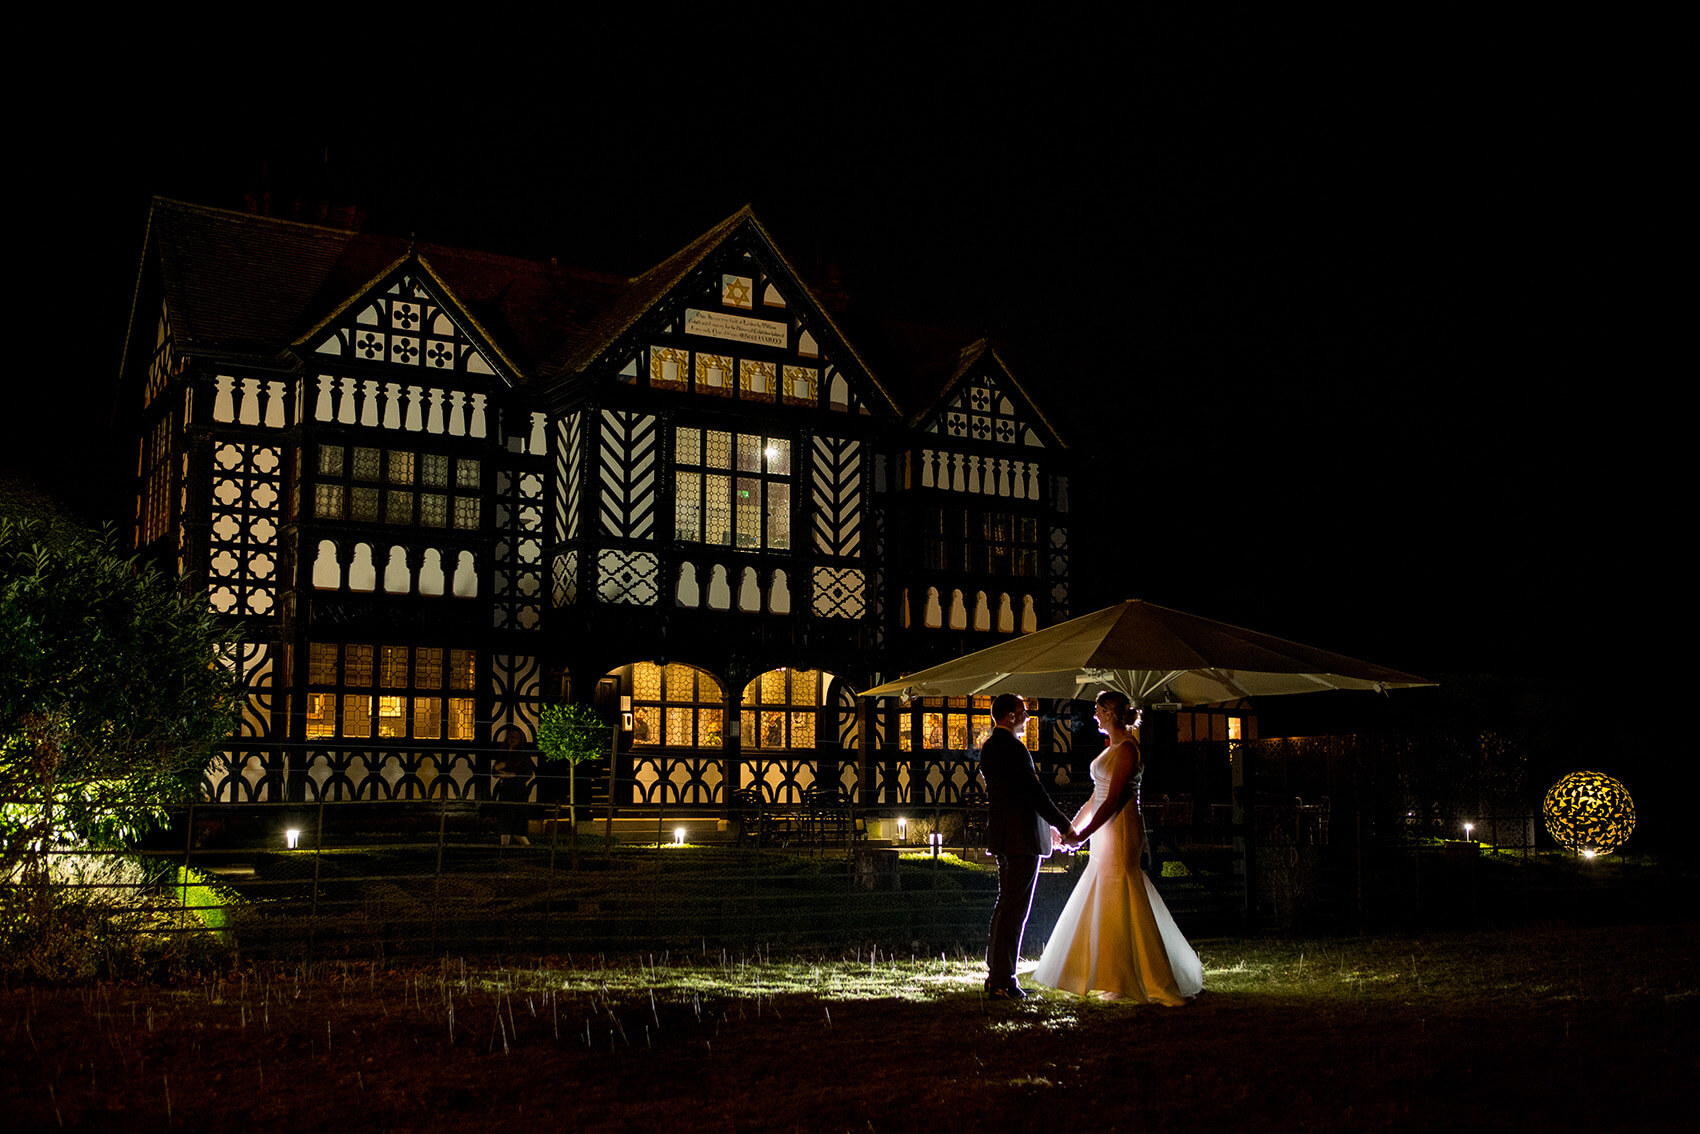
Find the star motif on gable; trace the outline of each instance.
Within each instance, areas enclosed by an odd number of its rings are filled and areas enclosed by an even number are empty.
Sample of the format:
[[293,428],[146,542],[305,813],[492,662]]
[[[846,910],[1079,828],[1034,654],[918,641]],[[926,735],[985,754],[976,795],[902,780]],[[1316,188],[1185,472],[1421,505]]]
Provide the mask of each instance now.
[[727,281],[723,289],[723,300],[728,304],[741,307],[751,307],[751,296],[752,292],[749,283],[740,277],[733,277]]

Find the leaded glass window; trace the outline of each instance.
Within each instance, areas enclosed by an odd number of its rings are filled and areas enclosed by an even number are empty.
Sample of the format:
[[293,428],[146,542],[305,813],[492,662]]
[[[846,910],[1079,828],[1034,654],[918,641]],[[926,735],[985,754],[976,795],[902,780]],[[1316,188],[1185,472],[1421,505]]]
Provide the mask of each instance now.
[[[481,520],[480,490],[482,483],[482,462],[474,458],[451,458],[446,455],[399,449],[321,444],[318,449],[317,478],[312,490],[314,516],[319,518],[394,525],[477,530]],[[449,488],[452,469],[454,485],[465,493],[452,497],[445,491],[414,493],[414,485],[441,490]]]
[[746,684],[741,700],[740,735],[742,748],[781,749],[815,748],[817,744],[817,722],[833,675],[824,671],[782,668],[765,672]]
[[718,748],[723,744],[724,717],[724,690],[711,674],[687,665],[673,663],[664,666],[641,661],[629,667],[629,680],[633,701],[633,746],[660,746]]
[[675,539],[756,551],[790,550],[792,537],[791,442],[786,438],[679,426],[674,433]]
[[[983,746],[995,725],[991,717],[992,696],[921,698],[897,712],[899,750],[946,751],[957,752],[976,751]],[[1030,715],[1019,739],[1032,751],[1037,751],[1040,741],[1040,729],[1036,703],[1029,702]]]
[[[475,682],[475,652],[468,650],[393,645],[310,643],[308,653],[308,684],[306,735],[310,738],[340,736],[346,739],[393,738],[473,740],[475,727],[475,699],[466,695],[443,698],[445,684],[450,692],[471,692]],[[342,681],[336,681],[340,653]]]

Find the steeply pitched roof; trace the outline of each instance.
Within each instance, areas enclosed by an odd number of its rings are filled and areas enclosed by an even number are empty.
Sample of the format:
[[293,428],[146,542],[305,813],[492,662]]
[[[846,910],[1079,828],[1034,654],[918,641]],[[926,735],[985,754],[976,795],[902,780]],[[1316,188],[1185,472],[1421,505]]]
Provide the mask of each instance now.
[[762,225],[747,204],[665,260],[636,278],[622,297],[559,365],[544,367],[547,374],[571,374],[585,370],[620,341],[624,334],[741,228],[746,228],[796,285],[792,298],[806,307],[814,330],[836,341],[840,353],[847,356],[865,376],[873,391],[893,414],[901,416],[900,404],[878,375],[864,361]]
[[[742,228],[798,285],[794,297],[818,333],[867,377],[871,390],[899,419],[918,420],[987,352],[1009,373],[997,350],[966,332],[882,319],[829,314],[746,205],[643,274],[631,279],[509,256],[202,206],[156,198],[149,220],[149,257],[142,270],[156,270],[180,355],[226,355],[287,363],[296,344],[380,279],[410,260],[442,285],[529,385],[550,384],[580,373],[616,346],[640,319]],[[137,349],[152,342],[151,312],[137,311],[130,341]]]
[[209,208],[157,199],[150,220],[150,242],[157,251],[159,278],[180,352],[280,356],[298,339],[402,261],[417,255],[515,364],[529,374],[541,360],[567,351],[630,285],[617,277],[507,256]]

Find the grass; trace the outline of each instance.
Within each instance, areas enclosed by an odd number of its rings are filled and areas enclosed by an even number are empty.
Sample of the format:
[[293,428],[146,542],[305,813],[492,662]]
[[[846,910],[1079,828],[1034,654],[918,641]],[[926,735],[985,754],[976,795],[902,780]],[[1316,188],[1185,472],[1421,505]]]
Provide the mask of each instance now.
[[1063,1122],[1096,1130],[1202,1128],[1227,1124],[1278,1129],[1465,1126],[1686,1129],[1700,1028],[1700,993],[1692,967],[1700,926],[1681,924],[1302,939],[1229,938],[1199,941],[1208,991],[1187,1009],[1156,1009],[1045,994],[1014,1005],[982,1000],[980,959],[960,951],[921,955],[864,948],[815,954],[704,949],[474,961],[453,956],[412,968],[326,963],[245,970],[179,986],[16,987],[0,990],[0,1056],[9,1068],[0,1097],[22,1128],[294,1130],[334,1122],[338,1130],[484,1130],[495,1124],[574,1130],[741,1130],[972,1131]]

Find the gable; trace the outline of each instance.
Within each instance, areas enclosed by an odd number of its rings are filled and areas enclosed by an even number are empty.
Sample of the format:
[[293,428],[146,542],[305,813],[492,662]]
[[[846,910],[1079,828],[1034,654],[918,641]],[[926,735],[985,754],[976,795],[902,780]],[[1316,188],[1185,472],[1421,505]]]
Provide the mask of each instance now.
[[894,415],[895,404],[752,218],[742,214],[715,242],[681,265],[682,254],[638,281],[642,304],[586,369],[591,380],[614,380],[632,387],[705,404],[714,399],[755,407],[790,407],[858,415]]
[[1055,444],[1055,434],[1005,369],[987,351],[951,385],[932,411],[922,419],[921,427],[926,433],[1001,445],[1049,448]]
[[306,352],[320,357],[391,365],[413,370],[482,377],[499,377],[512,386],[515,373],[484,334],[474,333],[475,324],[421,262],[413,262],[365,290],[301,340]]

